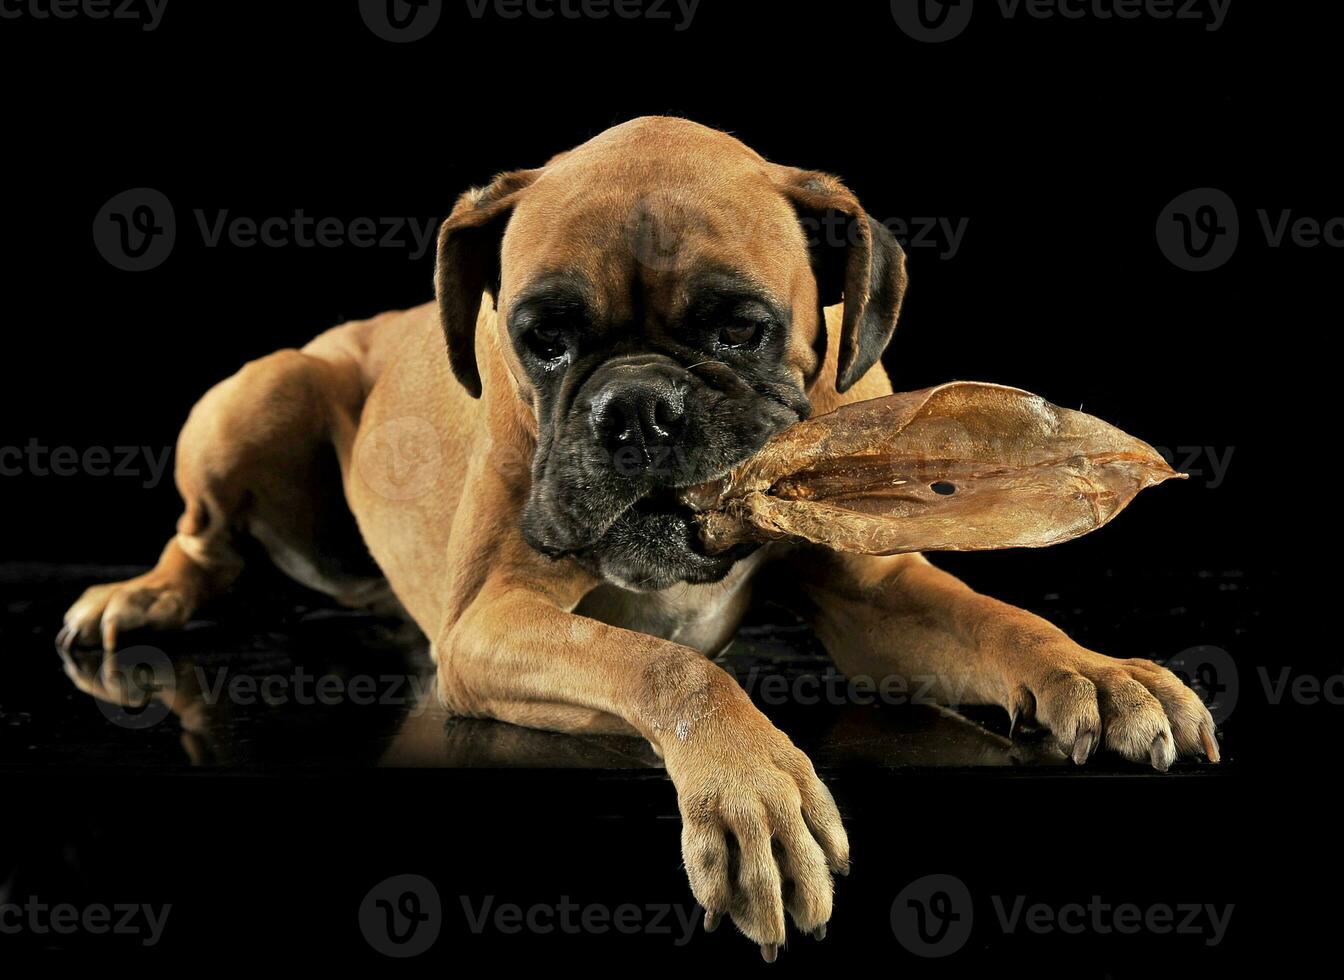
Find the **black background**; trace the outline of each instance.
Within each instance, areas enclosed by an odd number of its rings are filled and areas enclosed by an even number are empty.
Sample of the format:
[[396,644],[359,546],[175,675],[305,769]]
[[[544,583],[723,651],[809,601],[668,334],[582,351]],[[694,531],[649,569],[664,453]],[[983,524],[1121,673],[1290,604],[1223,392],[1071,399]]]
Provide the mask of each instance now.
[[[687,31],[659,22],[470,19],[462,2],[448,4],[436,32],[414,45],[388,44],[366,29],[352,3],[244,5],[172,4],[154,33],[116,22],[3,21],[12,54],[6,60],[12,186],[3,227],[11,373],[3,392],[4,445],[171,445],[191,403],[246,360],[305,341],[329,325],[430,299],[433,257],[395,248],[205,247],[194,211],[243,217],[440,218],[461,191],[505,169],[532,165],[635,114],[678,113],[733,132],[772,159],[840,174],[877,218],[966,220],[964,242],[953,260],[911,247],[909,302],[886,361],[899,391],[957,378],[1006,382],[1103,417],[1158,446],[1233,449],[1224,486],[1172,486],[1139,502],[1122,535],[1137,557],[1174,550],[1241,561],[1248,476],[1271,466],[1262,434],[1278,424],[1262,393],[1312,361],[1302,353],[1329,335],[1303,290],[1338,263],[1339,250],[1265,247],[1253,209],[1324,218],[1333,215],[1332,99],[1308,99],[1312,49],[1327,54],[1329,30],[1235,2],[1220,32],[1181,22],[1004,20],[990,9],[951,43],[920,45],[899,32],[885,6],[704,2]],[[14,558],[151,560],[178,510],[169,480],[148,492],[133,478],[7,479],[5,531]],[[1208,274],[1182,272],[1156,248],[1155,220],[1174,195],[1203,185],[1221,188],[1239,205],[1243,241],[1230,263]],[[90,228],[101,205],[133,186],[160,189],[175,206],[178,243],[166,263],[144,274],[115,270],[95,250]],[[33,513],[60,513],[63,532],[54,539]]]
[[[1339,662],[1317,630],[1329,606],[1298,569],[1308,547],[1326,554],[1333,541],[1327,476],[1337,304],[1329,303],[1340,250],[1267,247],[1256,209],[1325,219],[1344,213],[1338,186],[1338,88],[1327,81],[1340,35],[1318,7],[1233,1],[1221,31],[1186,22],[1006,19],[982,3],[964,36],[940,45],[920,44],[899,32],[886,6],[704,0],[687,31],[666,22],[473,19],[451,1],[431,38],[401,46],[366,29],[353,3],[171,3],[157,32],[114,21],[0,20],[8,192],[0,229],[5,301],[0,446],[169,446],[195,398],[242,363],[346,320],[429,299],[433,256],[410,257],[410,248],[205,247],[193,211],[239,215],[439,219],[462,190],[506,169],[532,165],[635,114],[679,114],[731,131],[771,159],[840,174],[877,218],[966,218],[964,243],[951,260],[911,247],[909,299],[886,362],[898,391],[958,378],[1005,382],[1100,416],[1160,447],[1209,446],[1231,461],[1221,486],[1200,478],[1148,492],[1107,532],[1042,553],[960,557],[944,562],[986,591],[1032,593],[1064,582],[1102,594],[1114,569],[1156,576],[1125,604],[1173,603],[1160,574],[1237,569],[1256,581],[1256,633],[1232,637],[1218,621],[1191,620],[1180,638],[1151,637],[1121,654],[1163,655],[1197,642],[1226,646],[1250,664]],[[1291,853],[1282,840],[1319,755],[1334,750],[1328,715],[1272,719],[1237,745],[1244,773],[1212,792],[1139,790],[1120,814],[1055,786],[1044,825],[1015,820],[1016,840],[990,843],[1000,805],[1023,807],[1030,796],[993,781],[952,787],[981,818],[956,824],[984,860],[1019,853],[1024,876],[1084,860],[1112,832],[1162,834],[1147,884],[1164,895],[1210,875],[1212,895],[1258,902],[1258,933],[1241,932],[1242,951],[1287,934],[1307,934],[1319,907],[1303,901],[1295,886],[1324,860],[1313,847]],[[0,477],[0,559],[148,563],[170,533],[179,505],[169,480],[150,490],[132,478],[25,475]],[[1219,187],[1238,204],[1242,243],[1222,269],[1197,274],[1174,267],[1156,246],[1155,221],[1171,198],[1194,187]],[[133,186],[160,189],[177,210],[177,245],[165,264],[142,274],[113,269],[94,248],[91,223],[104,201]],[[626,854],[592,854],[575,873],[614,893],[631,874]],[[917,813],[923,795],[951,791],[933,778],[889,793],[897,813]],[[676,882],[672,824],[640,857]],[[561,889],[518,857],[507,873],[541,891]],[[136,794],[171,813],[179,787],[157,784]],[[246,870],[259,892],[283,853]],[[540,844],[536,825],[510,838]],[[316,881],[350,881],[326,865]],[[592,826],[554,813],[555,827]],[[1029,962],[1044,946],[1013,950]],[[432,790],[411,806],[433,808]]]

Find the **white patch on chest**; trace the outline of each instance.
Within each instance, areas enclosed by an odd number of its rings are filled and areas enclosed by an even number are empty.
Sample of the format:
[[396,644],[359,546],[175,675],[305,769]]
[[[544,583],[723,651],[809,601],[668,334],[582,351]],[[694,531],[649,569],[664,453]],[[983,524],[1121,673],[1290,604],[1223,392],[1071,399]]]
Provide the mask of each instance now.
[[750,601],[750,580],[765,559],[768,548],[761,548],[737,564],[723,580],[717,583],[696,585],[684,584],[653,592],[637,592],[609,583],[598,586],[581,601],[574,612],[608,624],[659,637],[713,655],[725,646],[736,630]]

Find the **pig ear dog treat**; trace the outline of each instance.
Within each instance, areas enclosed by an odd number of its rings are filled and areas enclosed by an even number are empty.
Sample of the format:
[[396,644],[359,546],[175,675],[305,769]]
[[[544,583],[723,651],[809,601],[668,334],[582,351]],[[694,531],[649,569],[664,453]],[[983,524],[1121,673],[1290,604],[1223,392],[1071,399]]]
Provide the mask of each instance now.
[[1180,477],[1151,446],[1090,415],[1054,406],[1035,394],[990,383],[953,382],[915,392],[895,394],[850,405],[789,427],[721,480],[684,489],[680,499],[696,512],[705,549],[714,554],[742,542],[787,539],[809,542],[840,551],[878,555],[920,551],[960,551],[1049,546],[1103,527],[1145,488]]

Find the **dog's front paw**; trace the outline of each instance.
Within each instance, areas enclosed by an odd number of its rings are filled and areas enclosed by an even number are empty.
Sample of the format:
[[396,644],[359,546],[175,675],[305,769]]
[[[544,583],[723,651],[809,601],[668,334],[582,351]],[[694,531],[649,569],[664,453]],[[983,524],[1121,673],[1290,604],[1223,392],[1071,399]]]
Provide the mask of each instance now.
[[66,612],[63,627],[57,637],[57,645],[67,653],[77,645],[91,646],[99,644],[109,653],[116,649],[119,635],[133,629],[168,629],[181,627],[188,621],[196,605],[191,589],[163,579],[152,572],[130,580],[90,587]]
[[1016,704],[1009,707],[1016,720],[1032,720],[1050,730],[1064,752],[1081,765],[1102,745],[1132,761],[1146,763],[1163,772],[1179,757],[1202,755],[1214,763],[1221,759],[1213,718],[1196,693],[1166,668],[1144,659],[1118,660],[1075,646],[1050,652],[1050,667],[1016,689]]
[[712,931],[726,912],[745,935],[760,945],[764,959],[772,962],[785,938],[785,909],[799,930],[823,939],[832,909],[833,873],[848,874],[849,845],[834,799],[817,775],[809,759],[748,703],[741,720],[704,726],[684,744],[676,740],[663,743],[669,772],[677,787],[683,824],[682,843],[683,859],[693,893],[706,912],[705,928]]

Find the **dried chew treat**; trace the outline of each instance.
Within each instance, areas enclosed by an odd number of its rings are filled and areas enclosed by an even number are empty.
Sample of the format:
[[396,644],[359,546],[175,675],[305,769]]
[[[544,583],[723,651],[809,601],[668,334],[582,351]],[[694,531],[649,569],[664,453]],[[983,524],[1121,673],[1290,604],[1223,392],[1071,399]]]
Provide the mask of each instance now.
[[1053,405],[1025,391],[988,383],[954,382],[916,392],[895,394],[854,404],[788,428],[723,479],[683,490],[680,499],[696,511],[706,549],[714,554],[741,542],[786,539],[810,542],[840,551],[880,555],[919,551],[956,551],[1049,546],[1100,528],[1122,510],[1142,488],[1180,477],[1151,446],[1094,417]]

